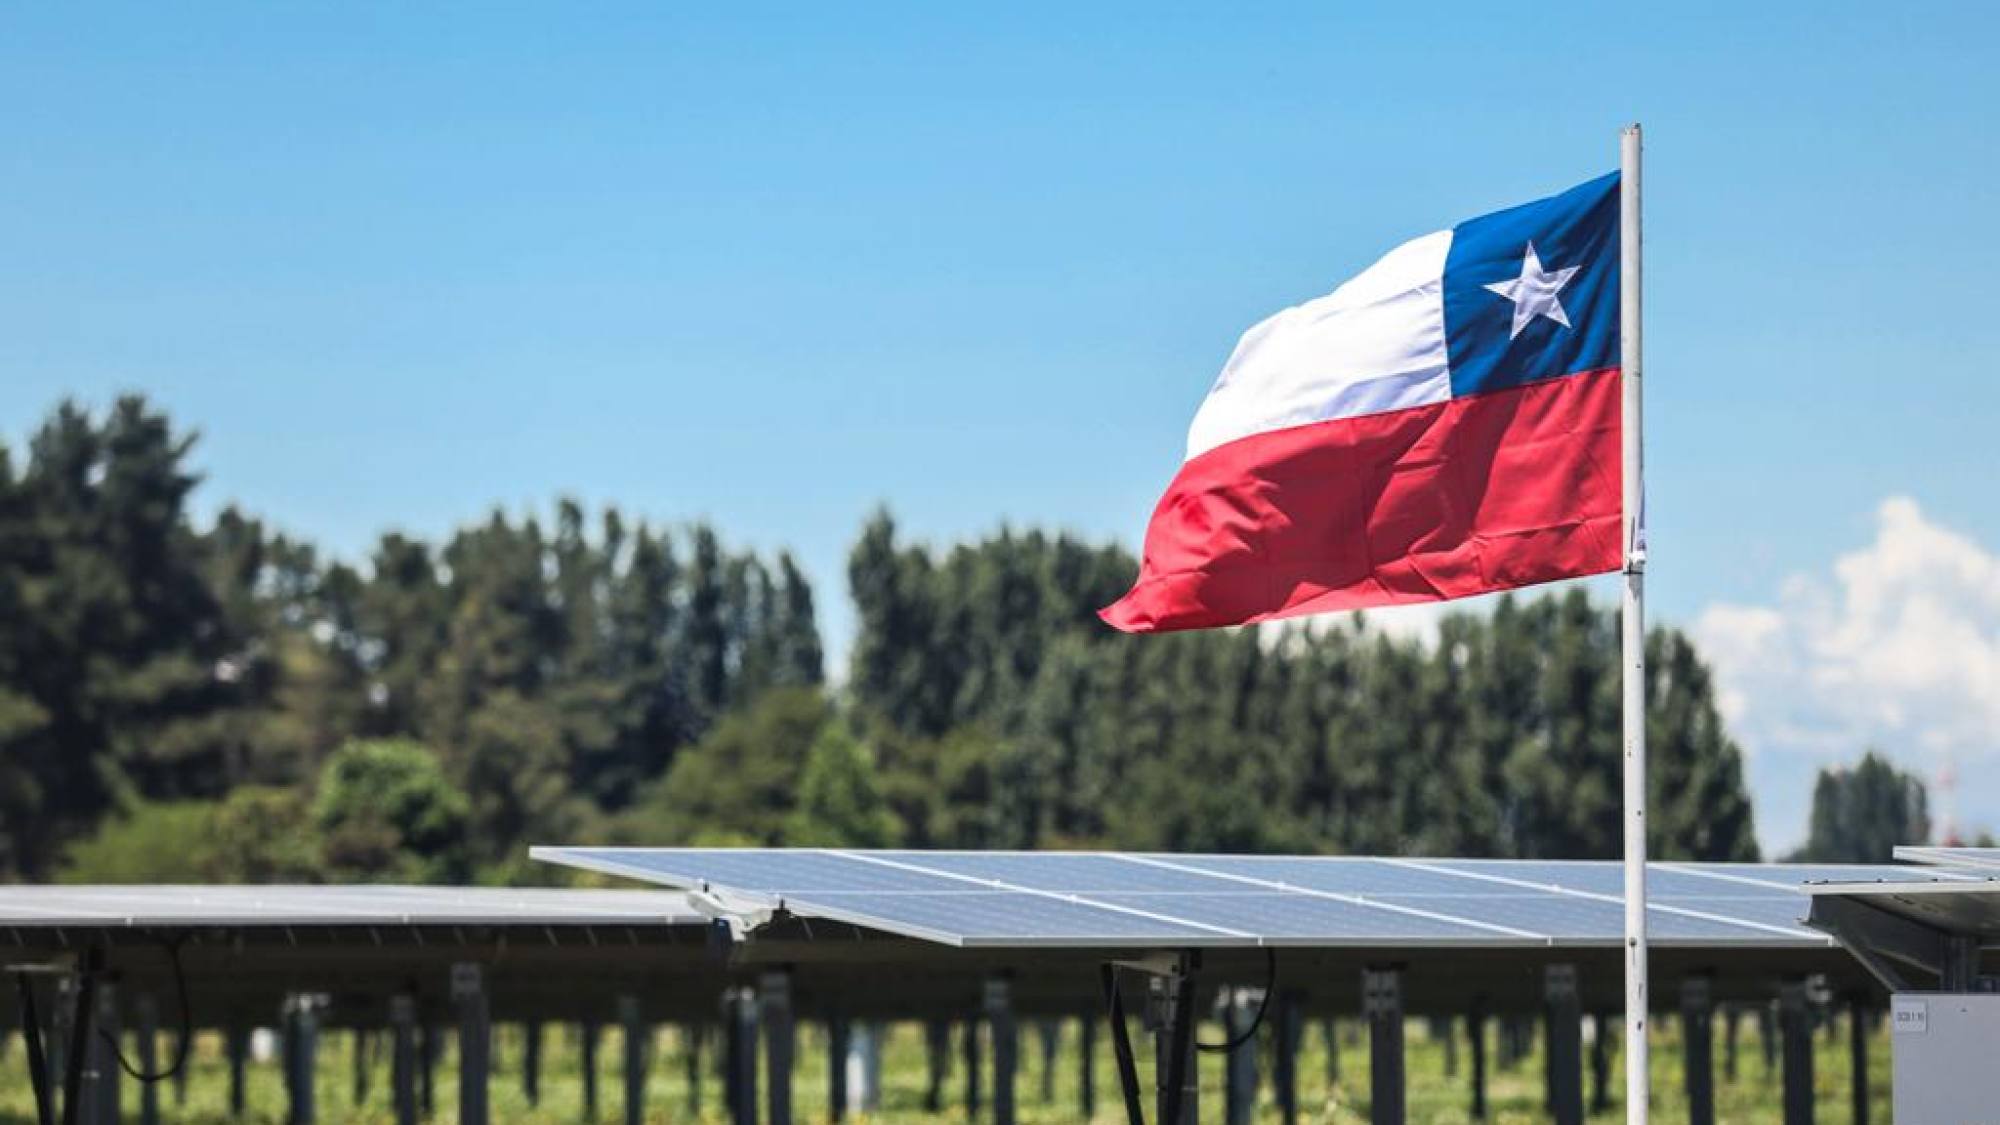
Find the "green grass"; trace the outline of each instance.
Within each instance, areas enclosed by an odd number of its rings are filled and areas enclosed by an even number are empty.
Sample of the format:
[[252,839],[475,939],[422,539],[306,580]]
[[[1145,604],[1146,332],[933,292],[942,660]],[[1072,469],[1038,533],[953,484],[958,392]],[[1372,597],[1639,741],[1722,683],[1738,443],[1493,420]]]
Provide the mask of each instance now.
[[[494,1121],[569,1124],[583,1119],[580,1053],[566,1028],[545,1031],[540,1106],[529,1107],[521,1083],[522,1036],[516,1027],[495,1029],[495,1071],[490,1090]],[[964,1122],[956,1041],[943,1112],[929,1115],[922,1108],[926,1079],[923,1036],[916,1025],[895,1025],[887,1036],[880,1110],[851,1119],[885,1124]],[[1299,1062],[1302,1121],[1321,1123],[1366,1122],[1368,1056],[1365,1035],[1341,1044],[1339,1080],[1329,1081],[1324,1040],[1317,1025],[1309,1028]],[[1407,1031],[1408,1120],[1443,1124],[1469,1121],[1469,1051],[1459,1043],[1457,1076],[1447,1077],[1445,1047],[1413,1019]],[[358,1106],[352,1096],[352,1041],[346,1033],[321,1034],[315,1095],[322,1122],[391,1122],[384,1037],[378,1036],[369,1092]],[[724,1121],[712,1054],[703,1053],[702,1113],[691,1114],[683,1039],[676,1029],[661,1029],[653,1043],[646,1088],[648,1122]],[[1080,1122],[1075,1026],[1069,1024],[1056,1056],[1053,1100],[1044,1100],[1040,1040],[1032,1026],[1021,1028],[1018,1100],[1021,1121],[1033,1125]],[[1716,1106],[1722,1122],[1778,1121],[1780,1080],[1765,1067],[1753,1025],[1743,1021],[1737,1080],[1724,1078],[1721,1021],[1716,1024]],[[184,1103],[168,1083],[160,1088],[163,1121],[227,1122],[228,1072],[219,1036],[203,1035],[193,1049]],[[1545,1121],[1540,1048],[1507,1070],[1492,1066],[1494,1034],[1489,1030],[1489,1120],[1497,1123]],[[1814,1036],[1818,1122],[1827,1125],[1850,1121],[1847,1039],[1844,1017],[1834,1037]],[[826,1121],[827,1078],[824,1034],[816,1027],[801,1027],[794,1087],[798,1121]],[[1653,1045],[1655,1115],[1661,1121],[1685,1120],[1679,1032],[1672,1024],[1655,1031]],[[0,1062],[0,1123],[32,1122],[32,1105],[19,1040],[12,1040]],[[247,1074],[247,1121],[283,1122],[285,1101],[278,1064],[253,1062]],[[622,1121],[621,1042],[616,1029],[606,1029],[599,1051],[599,1121]],[[1094,1121],[1110,1125],[1122,1119],[1108,1035],[1100,1034],[1094,1071],[1098,1095]],[[1879,1029],[1870,1040],[1871,1120],[1889,1121],[1888,1038]],[[1210,1123],[1223,1120],[1223,1065],[1220,1056],[1204,1056],[1201,1064],[1202,1118]],[[435,1122],[456,1121],[456,1057],[448,1048],[435,1071]],[[1591,1120],[1622,1121],[1622,1057],[1612,1055],[1611,1106]],[[1256,1116],[1259,1123],[1279,1121],[1266,1066]],[[1142,1077],[1152,1074],[1150,1039],[1134,1030]],[[138,1085],[127,1079],[122,1097],[128,1121],[137,1112]],[[1207,1026],[1203,1038],[1221,1038],[1220,1026]],[[982,1076],[990,1098],[990,1066]]]

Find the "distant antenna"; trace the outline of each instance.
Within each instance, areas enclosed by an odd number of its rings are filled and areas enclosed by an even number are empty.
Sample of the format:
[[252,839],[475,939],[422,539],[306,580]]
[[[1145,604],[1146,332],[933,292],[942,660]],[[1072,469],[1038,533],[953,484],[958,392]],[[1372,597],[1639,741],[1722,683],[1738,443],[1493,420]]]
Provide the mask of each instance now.
[[1934,783],[1938,798],[1939,819],[1936,833],[1940,847],[1963,847],[1957,820],[1957,794],[1958,776],[1953,752],[1947,749],[1942,763],[1936,774]]

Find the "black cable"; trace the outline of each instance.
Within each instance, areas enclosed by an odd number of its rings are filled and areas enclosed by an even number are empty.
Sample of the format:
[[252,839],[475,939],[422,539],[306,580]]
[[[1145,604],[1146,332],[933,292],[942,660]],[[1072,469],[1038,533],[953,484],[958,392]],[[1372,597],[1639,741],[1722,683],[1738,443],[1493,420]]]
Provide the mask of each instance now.
[[1267,980],[1259,1006],[1249,1027],[1239,1035],[1223,1043],[1216,1044],[1196,1042],[1195,1047],[1200,1051],[1214,1053],[1232,1052],[1252,1040],[1263,1022],[1278,980],[1276,949],[1266,946],[1267,968]]
[[108,1045],[122,1070],[131,1077],[143,1083],[153,1084],[172,1078],[184,1068],[188,1058],[192,1037],[191,1014],[188,992],[179,948],[187,935],[169,938],[153,933],[151,936],[165,947],[171,958],[180,1013],[180,1024],[177,1045],[172,1063],[162,1071],[147,1073],[132,1065],[125,1057],[117,1037],[101,1027],[98,1033]]
[[1101,967],[1101,978],[1112,1029],[1114,1051],[1119,1071],[1121,1090],[1127,1113],[1128,1125],[1145,1125],[1139,1090],[1139,1082],[1134,1054],[1126,1021],[1118,979],[1118,970],[1115,964],[1107,963]]
[[53,1099],[42,1025],[35,1000],[33,984],[28,974],[16,972],[15,977],[21,1010],[21,1029],[35,1102],[37,1125],[54,1125]]

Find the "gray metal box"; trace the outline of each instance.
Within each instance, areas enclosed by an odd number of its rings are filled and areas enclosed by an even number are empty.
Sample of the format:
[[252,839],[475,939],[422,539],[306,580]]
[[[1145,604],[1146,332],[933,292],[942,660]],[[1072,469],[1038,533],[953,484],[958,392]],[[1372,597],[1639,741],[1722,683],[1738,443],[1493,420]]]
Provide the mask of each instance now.
[[1893,1057],[1893,1104],[1895,1125],[1977,1125],[2000,1122],[2000,994],[1899,993],[1892,997],[1890,1023]]

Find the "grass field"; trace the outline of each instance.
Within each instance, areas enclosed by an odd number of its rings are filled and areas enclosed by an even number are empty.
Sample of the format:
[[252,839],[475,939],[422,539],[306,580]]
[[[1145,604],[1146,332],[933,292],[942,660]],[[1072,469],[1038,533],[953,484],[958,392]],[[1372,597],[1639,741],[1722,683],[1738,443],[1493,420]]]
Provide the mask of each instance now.
[[[491,1088],[494,1121],[565,1124],[583,1120],[580,1055],[573,1036],[553,1028],[544,1036],[541,1102],[530,1107],[521,1084],[522,1036],[517,1027],[495,1029],[495,1071]],[[938,1123],[966,1121],[956,1049],[943,1112],[927,1114],[922,1107],[927,1080],[922,1030],[917,1025],[894,1025],[887,1034],[880,1107],[850,1120],[886,1123]],[[1338,1079],[1329,1076],[1326,1042],[1317,1025],[1309,1029],[1299,1063],[1302,1121],[1366,1122],[1368,1058],[1365,1037],[1343,1025]],[[1456,1076],[1447,1075],[1447,1050],[1422,1021],[1412,1020],[1407,1035],[1409,1121],[1423,1123],[1469,1122],[1469,1053],[1459,1044]],[[345,1033],[328,1031],[320,1039],[315,1102],[322,1122],[390,1122],[388,1075],[378,1036],[367,1096],[354,1101],[352,1039]],[[704,1053],[700,1112],[693,1111],[682,1035],[664,1028],[654,1038],[646,1090],[647,1122],[724,1122],[712,1056]],[[1045,1098],[1041,1043],[1035,1027],[1023,1027],[1018,1095],[1021,1121],[1041,1125],[1082,1121],[1074,1024],[1062,1026],[1052,1079],[1054,1098]],[[1737,1078],[1726,1078],[1720,1019],[1716,1022],[1717,1119],[1726,1123],[1779,1121],[1779,1078],[1766,1066],[1753,1025],[1743,1021]],[[160,1088],[163,1121],[226,1122],[228,1074],[220,1037],[204,1035],[196,1043],[182,1101],[169,1083]],[[1490,1121],[1545,1121],[1540,1045],[1509,1069],[1489,1068]],[[1815,1084],[1821,1125],[1851,1121],[1849,1060],[1844,1016],[1833,1034],[1815,1035]],[[801,1027],[794,1097],[800,1122],[826,1121],[827,1078],[824,1034],[818,1027]],[[1653,1037],[1655,1120],[1685,1120],[1679,1036],[1671,1023]],[[0,1123],[31,1123],[34,1115],[18,1038],[0,1055]],[[252,1064],[247,1075],[248,1121],[283,1122],[286,1103],[278,1064],[266,1059]],[[601,1039],[598,1120],[622,1121],[621,1043],[614,1028]],[[1108,1036],[1099,1035],[1094,1071],[1098,1097],[1093,1121],[1111,1125],[1122,1117]],[[1889,1121],[1888,1037],[1878,1029],[1870,1041],[1871,1121]],[[435,1072],[433,1121],[456,1121],[456,1059],[448,1047]],[[1201,1073],[1203,1120],[1223,1121],[1222,1057],[1204,1056]],[[1622,1120],[1622,1057],[1611,1055],[1611,1105],[1591,1120]],[[1256,1117],[1260,1123],[1279,1121],[1265,1066]],[[137,1112],[138,1084],[127,1080],[122,1097],[128,1121]],[[1151,1075],[1149,1036],[1137,1035],[1142,1075]],[[1202,1029],[1204,1039],[1220,1039],[1219,1025]]]

